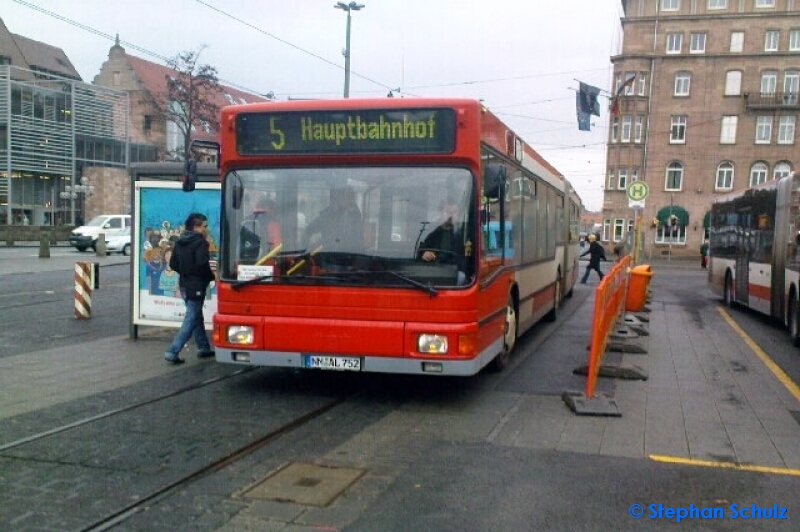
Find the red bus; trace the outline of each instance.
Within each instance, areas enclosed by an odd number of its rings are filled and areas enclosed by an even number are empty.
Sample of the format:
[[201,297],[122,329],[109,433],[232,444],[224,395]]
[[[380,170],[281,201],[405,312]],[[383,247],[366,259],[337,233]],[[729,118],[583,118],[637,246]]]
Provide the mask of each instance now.
[[722,298],[728,306],[738,305],[745,306],[778,320],[788,327],[793,344],[800,347],[800,172],[715,198],[712,204],[710,222],[709,273],[708,278],[710,290]]
[[214,317],[213,338],[218,362],[264,366],[436,375],[474,375],[487,365],[502,370],[521,333],[543,318],[555,319],[563,296],[570,295],[577,276],[580,199],[566,179],[476,100],[426,99],[359,99],[273,102],[224,107],[221,116],[220,156],[222,201],[217,312]]

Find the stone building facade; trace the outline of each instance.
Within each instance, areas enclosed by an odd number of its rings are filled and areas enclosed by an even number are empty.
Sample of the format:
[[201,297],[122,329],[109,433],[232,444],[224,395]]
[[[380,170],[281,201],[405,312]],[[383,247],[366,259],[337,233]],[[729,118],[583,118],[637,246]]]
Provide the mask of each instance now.
[[626,191],[632,181],[646,182],[648,190],[640,216],[645,256],[698,256],[700,246],[707,238],[708,213],[715,197],[796,171],[800,162],[796,130],[800,108],[800,5],[796,0],[622,0],[622,52],[611,59],[614,68],[603,208],[603,241],[612,246],[634,228],[635,212]]

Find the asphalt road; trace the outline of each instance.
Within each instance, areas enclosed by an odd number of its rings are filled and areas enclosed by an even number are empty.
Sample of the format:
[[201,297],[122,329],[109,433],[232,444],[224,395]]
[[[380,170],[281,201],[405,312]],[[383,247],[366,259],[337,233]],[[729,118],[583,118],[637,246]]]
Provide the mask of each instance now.
[[[0,357],[60,346],[71,345],[110,336],[127,335],[130,316],[130,259],[117,255],[100,259],[89,253],[80,253],[70,248],[51,249],[53,257],[49,259],[37,259],[38,248],[8,248],[0,247],[0,315],[2,319],[0,330]],[[74,263],[81,261],[100,261],[100,288],[92,292],[91,318],[87,319],[76,319],[74,310],[75,286]]]

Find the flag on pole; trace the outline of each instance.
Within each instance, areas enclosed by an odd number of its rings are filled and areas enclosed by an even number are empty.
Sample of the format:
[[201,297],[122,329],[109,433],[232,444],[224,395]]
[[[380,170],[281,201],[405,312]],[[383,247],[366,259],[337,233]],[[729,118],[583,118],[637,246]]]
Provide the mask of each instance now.
[[598,100],[600,89],[582,82],[580,82],[579,93],[581,110],[585,112],[596,116],[600,116],[600,106]]
[[600,108],[598,100],[600,89],[579,81],[580,86],[576,94],[576,109],[579,131],[591,131],[591,115],[600,116]]
[[619,116],[620,114],[619,97],[624,93],[626,89],[634,83],[637,76],[633,75],[620,85],[611,101],[611,114],[615,116]]

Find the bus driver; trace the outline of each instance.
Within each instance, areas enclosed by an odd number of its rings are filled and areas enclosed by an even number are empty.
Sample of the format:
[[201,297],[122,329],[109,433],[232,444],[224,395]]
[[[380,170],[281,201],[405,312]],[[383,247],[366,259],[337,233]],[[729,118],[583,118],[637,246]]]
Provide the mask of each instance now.
[[324,246],[326,251],[342,251],[359,252],[363,249],[364,230],[361,216],[361,212],[356,203],[354,190],[349,186],[330,189],[330,203],[306,228],[305,232],[306,248],[310,248],[312,237],[318,233],[321,237],[320,244]]

